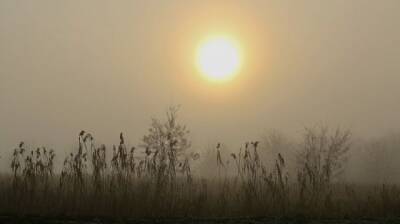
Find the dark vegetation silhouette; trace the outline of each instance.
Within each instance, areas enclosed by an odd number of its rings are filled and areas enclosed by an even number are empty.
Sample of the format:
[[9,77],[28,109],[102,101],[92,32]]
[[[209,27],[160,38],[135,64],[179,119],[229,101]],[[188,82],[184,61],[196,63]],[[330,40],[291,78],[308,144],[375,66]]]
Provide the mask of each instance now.
[[[153,119],[149,130],[138,147],[127,147],[123,133],[119,137],[119,143],[110,150],[104,145],[97,145],[92,134],[82,130],[78,135],[77,146],[64,160],[61,172],[55,172],[54,163],[55,151],[44,147],[30,150],[22,141],[13,152],[10,166],[12,173],[1,178],[0,187],[0,210],[3,214],[16,215],[115,217],[184,217],[189,216],[208,217],[270,216],[277,217],[348,218],[396,216],[400,214],[400,189],[395,185],[362,185],[352,184],[341,181],[351,144],[351,132],[338,129],[331,133],[327,127],[306,128],[301,142],[295,146],[289,144],[278,134],[272,134],[261,142],[257,141],[246,142],[238,151],[228,151],[222,143],[217,143],[212,151],[214,157],[208,161],[202,161],[211,169],[209,178],[195,175],[193,161],[201,161],[200,154],[189,151],[191,145],[188,136],[189,130],[177,121],[177,109],[172,107],[168,110],[166,122]],[[262,151],[269,149],[268,159],[262,156]],[[297,148],[295,152],[280,149]]]

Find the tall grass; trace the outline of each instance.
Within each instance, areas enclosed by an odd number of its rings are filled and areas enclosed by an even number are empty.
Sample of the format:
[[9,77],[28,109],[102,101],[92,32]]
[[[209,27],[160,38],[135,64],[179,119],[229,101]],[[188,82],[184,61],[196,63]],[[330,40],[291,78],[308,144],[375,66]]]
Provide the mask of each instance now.
[[188,131],[185,126],[180,125],[176,119],[176,110],[172,109],[168,111],[166,123],[154,119],[148,134],[144,136],[142,145],[138,147],[129,147],[122,132],[119,136],[119,143],[110,150],[104,145],[97,145],[92,134],[82,130],[78,135],[77,147],[65,158],[61,172],[57,174],[54,169],[55,150],[41,148],[30,151],[22,141],[12,152],[11,173],[0,178],[0,212],[4,214],[22,215],[71,216],[150,217],[201,216],[199,217],[226,216],[325,217],[383,217],[400,215],[400,189],[395,185],[356,185],[337,181],[343,172],[347,153],[351,148],[349,132],[337,130],[332,133],[326,128],[305,130],[302,143],[300,144],[294,171],[288,169],[288,162],[281,153],[277,152],[273,158],[268,160],[274,163],[266,163],[261,155],[260,141],[245,142],[237,151],[227,151],[221,143],[215,144],[213,161],[202,161],[215,165],[216,178],[205,178],[197,176],[193,173],[192,162],[202,156],[197,153],[188,153],[190,143],[187,138]]

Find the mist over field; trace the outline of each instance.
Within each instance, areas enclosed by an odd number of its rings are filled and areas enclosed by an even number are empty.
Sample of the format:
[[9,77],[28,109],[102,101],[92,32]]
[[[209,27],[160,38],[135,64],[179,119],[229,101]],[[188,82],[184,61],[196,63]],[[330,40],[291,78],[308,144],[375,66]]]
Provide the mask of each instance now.
[[[322,1],[318,0],[285,1],[279,0],[162,1],[122,0],[55,1],[51,0],[27,1],[1,0],[0,5],[0,200],[0,214],[47,215],[61,214],[68,216],[90,215],[121,216],[230,216],[251,215],[329,217],[384,217],[400,215],[400,133],[400,0],[371,1],[357,0]],[[222,79],[215,71],[229,71]],[[111,203],[115,210],[107,208]]]
[[[358,138],[375,137],[398,131],[400,126],[398,97],[400,80],[399,49],[399,2],[395,0],[368,2],[360,0],[327,2],[323,4],[319,1],[299,1],[295,3],[283,1],[222,1],[180,2],[176,1],[149,3],[141,1],[117,1],[56,2],[52,1],[24,2],[8,0],[0,2],[0,124],[0,146],[3,154],[21,140],[40,145],[45,144],[64,151],[72,146],[76,133],[83,129],[92,130],[105,145],[115,142],[115,134],[124,131],[132,143],[138,142],[149,126],[151,117],[161,117],[169,105],[182,104],[181,117],[190,128],[196,147],[201,149],[210,142],[221,141],[233,147],[251,138],[257,138],[269,129],[278,129],[297,136],[305,126],[321,123],[350,128]],[[201,79],[192,66],[193,50],[197,40],[208,32],[219,31],[239,36],[246,48],[246,63],[242,73],[232,82],[220,85],[210,84]]]

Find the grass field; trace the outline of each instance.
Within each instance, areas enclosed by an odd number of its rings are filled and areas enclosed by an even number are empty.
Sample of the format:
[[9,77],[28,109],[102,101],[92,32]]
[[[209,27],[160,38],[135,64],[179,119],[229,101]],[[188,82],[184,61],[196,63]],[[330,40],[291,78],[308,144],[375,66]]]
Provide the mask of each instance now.
[[[54,168],[55,152],[46,148],[28,149],[22,141],[14,150],[10,162],[11,172],[0,177],[0,213],[6,217],[95,217],[132,219],[130,218],[181,217],[216,218],[265,217],[307,219],[357,219],[398,217],[400,213],[400,188],[394,184],[354,184],[338,181],[344,170],[345,158],[351,147],[349,132],[338,130],[331,132],[326,129],[306,129],[294,165],[285,160],[283,152],[277,152],[267,165],[258,141],[245,143],[238,151],[225,152],[221,143],[216,144],[211,158],[203,158],[197,153],[187,153],[191,143],[187,140],[187,129],[176,122],[173,110],[165,123],[155,120],[148,134],[143,139],[143,145],[138,148],[126,146],[123,134],[120,134],[120,143],[109,150],[103,145],[96,145],[92,135],[84,131],[79,132],[77,148],[66,157],[61,172],[56,172]],[[213,175],[208,176],[196,175],[192,166],[193,161],[205,159]]]

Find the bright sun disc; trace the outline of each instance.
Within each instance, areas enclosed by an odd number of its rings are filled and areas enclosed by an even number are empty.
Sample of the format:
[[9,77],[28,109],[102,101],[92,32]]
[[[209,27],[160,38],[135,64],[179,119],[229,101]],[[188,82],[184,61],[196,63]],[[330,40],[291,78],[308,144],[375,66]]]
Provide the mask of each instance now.
[[203,42],[199,47],[197,53],[197,64],[199,69],[203,75],[207,77],[207,79],[214,81],[221,81],[230,80],[238,71],[241,65],[241,61],[239,49],[235,41],[225,37],[213,37],[215,38],[210,38]]

